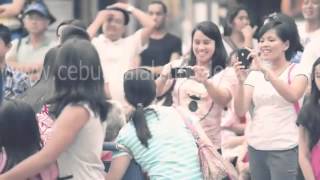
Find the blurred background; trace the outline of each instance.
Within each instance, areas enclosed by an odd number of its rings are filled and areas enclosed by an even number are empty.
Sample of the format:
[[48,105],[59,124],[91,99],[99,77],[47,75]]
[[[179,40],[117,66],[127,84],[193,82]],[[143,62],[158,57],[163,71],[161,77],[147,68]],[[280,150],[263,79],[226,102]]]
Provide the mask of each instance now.
[[[248,13],[253,24],[259,24],[257,17],[258,17],[257,13],[268,13],[276,11],[281,11],[291,16],[293,16],[297,19],[298,25],[301,21],[301,7],[302,0],[163,0],[168,6],[169,17],[167,23],[168,31],[182,38],[184,44],[183,47],[184,51],[189,46],[191,30],[195,23],[205,20],[210,20],[220,25],[222,24],[226,15],[228,8],[238,3],[246,4],[251,6],[251,12]],[[44,0],[49,7],[51,12],[56,16],[57,22],[50,27],[50,31],[53,32],[58,24],[63,20],[75,18],[80,19],[88,25],[95,17],[99,9],[103,9],[107,6],[117,2],[127,2],[145,11],[146,11],[148,4],[153,0]],[[129,34],[134,31],[139,27],[135,21],[130,22],[127,34]]]

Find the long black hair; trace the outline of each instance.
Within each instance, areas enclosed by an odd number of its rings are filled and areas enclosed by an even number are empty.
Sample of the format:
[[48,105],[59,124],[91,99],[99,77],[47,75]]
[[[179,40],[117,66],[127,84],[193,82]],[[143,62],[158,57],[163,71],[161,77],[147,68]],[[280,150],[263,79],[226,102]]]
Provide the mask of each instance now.
[[301,110],[297,121],[299,123],[307,129],[310,142],[309,147],[310,149],[319,141],[320,137],[320,111],[319,113],[320,105],[320,92],[319,88],[316,84],[316,76],[315,72],[316,66],[320,65],[320,58],[318,58],[313,65],[312,69],[311,82],[311,94],[306,103]]
[[148,141],[152,136],[147,124],[146,118],[145,117],[145,113],[149,111],[156,113],[153,109],[146,109],[145,107],[149,106],[155,99],[156,95],[156,86],[153,74],[148,70],[141,68],[137,68],[139,69],[135,69],[127,71],[124,76],[124,91],[126,100],[136,109],[132,112],[131,116],[138,138],[142,144],[146,147],[148,147]]
[[280,13],[273,13],[268,16],[265,20],[264,24],[261,28],[258,34],[258,38],[260,42],[261,37],[268,31],[272,29],[274,29],[278,37],[284,42],[289,41],[289,47],[286,51],[285,54],[287,62],[288,61],[290,61],[293,56],[299,51],[303,52],[303,47],[300,41],[300,37],[298,31],[297,26],[293,18],[284,14]]
[[[218,72],[219,71],[225,68],[226,66],[227,53],[223,44],[221,34],[219,29],[217,25],[210,21],[203,21],[196,25],[192,32],[192,40],[193,42],[195,32],[197,31],[201,31],[204,35],[215,41],[215,50],[213,55],[211,59],[211,69],[210,76],[212,76]],[[191,58],[188,65],[192,66],[196,65],[196,58],[193,51],[193,44],[191,47]]]
[[106,120],[107,115],[110,105],[106,100],[107,100],[104,89],[104,79],[99,57],[98,53],[89,40],[77,39],[69,39],[58,50],[54,71],[55,94],[53,98],[48,101],[50,105],[50,113],[57,118],[66,105],[71,104],[76,104],[80,102],[88,103],[90,108],[99,116],[102,121]]
[[37,122],[35,113],[30,105],[26,103],[21,101],[8,99],[4,101],[0,108],[0,147],[4,147],[7,157],[6,165],[2,173],[7,171],[26,158],[40,150],[42,145],[39,129]]

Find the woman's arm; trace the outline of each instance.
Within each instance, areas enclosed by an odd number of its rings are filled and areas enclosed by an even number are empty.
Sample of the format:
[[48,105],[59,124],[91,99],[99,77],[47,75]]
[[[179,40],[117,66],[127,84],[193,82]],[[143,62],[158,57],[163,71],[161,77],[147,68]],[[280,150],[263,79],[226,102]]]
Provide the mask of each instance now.
[[248,85],[244,85],[244,83],[248,75],[247,72],[246,73],[243,65],[241,65],[241,62],[237,62],[235,63],[234,63],[233,67],[235,70],[238,80],[238,84],[236,88],[236,92],[234,98],[234,110],[237,116],[241,117],[246,115],[247,111],[248,111],[251,104],[253,93],[254,87]]
[[230,101],[231,101],[232,97],[231,93],[227,88],[219,87],[218,87],[208,80],[205,80],[203,83],[206,88],[208,93],[214,102],[218,104],[223,107],[227,106]]
[[208,80],[209,74],[209,73],[207,69],[201,66],[195,66],[193,67],[194,73],[194,79],[200,83],[202,83],[205,87],[208,93],[214,102],[218,104],[223,107],[227,106],[227,105],[230,101],[232,98],[231,92],[226,88],[216,85],[209,79]]
[[272,71],[266,68],[264,69],[262,69],[262,71],[265,75],[265,76],[271,83],[276,90],[283,98],[292,103],[294,103],[300,100],[304,93],[307,87],[308,83],[308,79],[307,77],[303,75],[299,75],[294,78],[291,84],[288,84],[288,82],[285,82],[277,77]]
[[125,155],[117,157],[112,160],[110,168],[106,176],[106,180],[121,180],[129,166],[131,159],[129,155]]
[[95,37],[97,33],[104,23],[108,23],[107,19],[111,16],[111,15],[110,11],[106,10],[100,10],[96,16],[96,17],[92,23],[91,23],[87,29],[87,32],[89,36],[91,39]]
[[25,0],[13,0],[12,3],[6,4],[1,5],[0,8],[0,17],[13,17],[19,15],[19,14],[22,10],[24,6],[25,2]]
[[70,146],[76,137],[78,133],[87,122],[89,119],[89,113],[84,107],[78,106],[68,106],[61,113],[53,126],[52,133],[47,142],[46,146],[38,152],[23,161],[7,172],[0,176],[0,180],[15,180],[26,179],[27,177],[31,177],[39,173],[44,169],[56,161],[60,155],[62,153]]
[[305,179],[310,180],[315,180],[315,179],[310,161],[311,157],[311,156],[309,148],[309,142],[310,142],[307,130],[304,127],[300,125],[299,128],[299,163]]

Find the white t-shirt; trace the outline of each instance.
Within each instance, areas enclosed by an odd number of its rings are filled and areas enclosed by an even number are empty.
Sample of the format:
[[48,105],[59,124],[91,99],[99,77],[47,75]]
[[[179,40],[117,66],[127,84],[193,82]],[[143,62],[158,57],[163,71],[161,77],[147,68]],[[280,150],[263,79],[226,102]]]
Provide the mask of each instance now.
[[313,41],[314,38],[319,37],[320,37],[320,29],[319,29],[315,31],[310,33],[311,32],[306,32],[305,26],[304,24],[300,26],[298,26],[298,30],[300,38],[301,43],[304,47],[312,41]]
[[319,44],[320,40],[320,36],[319,36],[315,38],[305,47],[305,48],[301,58],[301,63],[304,68],[306,68],[306,73],[307,71],[310,75],[312,71],[312,66],[315,61],[320,57],[320,49]]
[[[294,107],[294,104],[284,99],[276,90],[269,81],[265,80],[263,73],[256,71],[252,71],[245,82],[245,84],[254,87],[252,99],[253,103],[253,110],[252,119],[246,131],[247,140],[249,145],[258,150],[287,150],[298,145],[298,128],[295,122],[296,122],[297,114]],[[298,65],[295,65],[290,73],[291,81],[298,75],[304,75],[308,77],[307,73]],[[290,66],[278,77],[285,82],[288,83],[288,78]]]
[[114,42],[105,37],[106,36],[102,34],[92,40],[92,44],[94,45],[97,50],[99,55],[104,77],[106,82],[108,82],[111,95],[112,99],[118,101],[122,103],[126,103],[124,96],[123,81],[123,77],[124,73],[132,67],[132,62],[134,58],[144,50],[147,46],[142,46],[141,37],[142,29],[132,35],[125,38],[122,38]]

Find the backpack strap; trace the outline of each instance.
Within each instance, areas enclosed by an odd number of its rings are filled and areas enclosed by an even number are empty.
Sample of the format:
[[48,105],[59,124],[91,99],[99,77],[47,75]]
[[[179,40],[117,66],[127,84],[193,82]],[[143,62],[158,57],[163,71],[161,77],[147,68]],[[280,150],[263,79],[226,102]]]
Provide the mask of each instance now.
[[[290,85],[292,83],[291,78],[291,73],[296,64],[293,63],[289,69],[288,72],[288,84]],[[301,108],[299,104],[299,101],[298,101],[294,103],[294,108],[296,113],[298,114]]]
[[1,174],[4,169],[6,164],[7,158],[7,156],[4,148],[1,148],[0,157],[0,172]]

